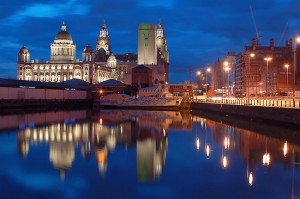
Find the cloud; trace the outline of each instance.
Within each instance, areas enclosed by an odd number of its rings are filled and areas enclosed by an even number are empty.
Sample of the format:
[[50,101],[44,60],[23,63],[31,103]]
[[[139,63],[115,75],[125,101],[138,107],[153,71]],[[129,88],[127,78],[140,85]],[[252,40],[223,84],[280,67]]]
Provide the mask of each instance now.
[[[262,44],[268,44],[270,38],[274,38],[276,43],[282,36],[282,42],[300,33],[300,17],[299,10],[300,2],[296,0],[276,0],[272,1],[266,0],[238,1],[234,3],[222,0],[207,1],[191,0],[187,1],[171,0],[162,1],[156,0],[118,0],[104,1],[91,0],[87,3],[77,0],[67,0],[63,1],[53,0],[46,0],[42,2],[38,0],[33,0],[29,2],[17,0],[1,2],[0,7],[2,11],[0,21],[0,40],[4,43],[1,48],[6,52],[0,55],[0,63],[11,63],[16,62],[17,53],[22,45],[26,45],[29,49],[32,59],[49,59],[50,53],[49,45],[59,31],[62,21],[66,22],[68,31],[72,36],[77,48],[77,57],[81,60],[81,53],[86,44],[90,44],[95,48],[99,31],[104,20],[105,20],[110,34],[112,51],[116,54],[130,52],[137,53],[137,41],[138,23],[158,23],[161,19],[165,29],[170,55],[170,68],[186,65],[203,66],[211,64],[219,58],[226,56],[227,51],[241,52],[245,44],[250,46],[252,38],[257,37],[249,8],[251,2],[258,30],[263,37]],[[15,66],[10,73],[15,74]],[[180,79],[171,77],[175,81]]]
[[59,1],[54,3],[45,4],[37,3],[29,4],[22,9],[19,10],[15,13],[14,13],[5,20],[8,23],[12,23],[14,24],[23,22],[26,18],[30,17],[41,18],[50,18],[63,16],[67,13],[69,15],[84,15],[88,13],[90,9],[89,4],[81,4],[76,2],[76,0],[70,0],[64,3],[63,3]]

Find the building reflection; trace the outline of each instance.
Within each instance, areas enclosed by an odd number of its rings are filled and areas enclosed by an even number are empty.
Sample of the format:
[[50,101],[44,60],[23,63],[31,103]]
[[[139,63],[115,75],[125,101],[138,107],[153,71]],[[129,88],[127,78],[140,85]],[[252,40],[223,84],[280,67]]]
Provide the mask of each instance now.
[[[114,111],[102,110],[99,115],[90,115],[85,112],[76,112],[72,118],[62,116],[61,121],[52,122],[44,121],[46,125],[28,125],[36,122],[32,121],[20,127],[17,134],[18,150],[21,156],[25,158],[30,154],[30,150],[37,149],[40,145],[37,143],[43,143],[49,146],[49,160],[60,173],[61,180],[64,180],[66,172],[71,168],[74,162],[77,148],[80,147],[82,156],[87,160],[94,156],[97,164],[100,175],[104,176],[109,168],[108,161],[110,153],[118,146],[123,147],[135,147],[137,151],[136,157],[137,159],[137,179],[140,181],[152,181],[158,179],[162,173],[166,158],[166,153],[168,146],[168,131],[176,129],[188,130],[192,130],[192,122],[189,114],[180,112],[152,111],[116,110]],[[83,114],[84,118],[79,117]]]
[[[287,133],[285,128],[262,125],[258,123],[232,120],[228,117],[224,118],[193,116],[185,112],[171,112],[120,110],[103,110],[98,115],[93,115],[85,111],[80,111],[69,113],[60,113],[56,119],[52,113],[33,116],[27,115],[18,117],[21,124],[7,120],[8,126],[1,124],[4,129],[18,129],[17,142],[19,154],[24,158],[30,155],[30,150],[38,150],[42,146],[49,146],[49,161],[60,175],[61,180],[64,180],[65,176],[72,167],[75,161],[78,149],[81,153],[82,157],[87,160],[92,159],[97,166],[99,175],[105,176],[110,167],[109,158],[113,155],[112,151],[117,147],[122,148],[136,148],[136,175],[138,181],[151,181],[160,180],[165,164],[168,146],[168,134],[171,130],[196,131],[195,144],[196,150],[203,153],[203,157],[208,161],[219,160],[215,162],[223,169],[228,170],[236,164],[232,158],[233,154],[239,154],[245,166],[245,182],[254,187],[258,178],[256,176],[258,168],[262,168],[268,171],[275,165],[281,165],[292,171],[300,164],[300,134],[296,131],[291,130]],[[16,117],[9,116],[13,121]]]
[[[243,120],[233,121],[237,119],[226,117],[222,118],[219,116],[205,114],[206,118],[199,116],[193,115],[193,125],[197,126],[196,130],[197,138],[200,142],[204,142],[203,152],[205,157],[208,158],[212,156],[216,157],[220,157],[221,166],[225,169],[234,164],[230,159],[230,154],[240,154],[246,167],[246,172],[245,179],[251,187],[255,183],[255,171],[258,167],[263,166],[268,170],[272,170],[272,166],[276,164],[281,164],[286,168],[291,170],[298,166],[296,163],[300,163],[300,136],[298,131],[290,129],[287,133],[286,127],[270,126]],[[213,145],[212,143],[218,143]]]

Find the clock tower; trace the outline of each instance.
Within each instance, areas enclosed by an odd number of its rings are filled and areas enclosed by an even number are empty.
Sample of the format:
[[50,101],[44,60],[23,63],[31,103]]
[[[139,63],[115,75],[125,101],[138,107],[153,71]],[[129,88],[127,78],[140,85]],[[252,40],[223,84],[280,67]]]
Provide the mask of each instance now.
[[101,49],[105,50],[106,54],[106,55],[110,55],[111,51],[110,40],[108,33],[108,30],[107,30],[105,22],[102,25],[102,27],[99,33],[98,37],[98,41],[96,47],[96,49],[97,51]]
[[158,57],[159,60],[165,62],[165,63],[169,63],[169,53],[167,47],[166,38],[163,27],[162,28],[162,23],[160,22],[156,31],[156,44],[158,51],[159,54]]

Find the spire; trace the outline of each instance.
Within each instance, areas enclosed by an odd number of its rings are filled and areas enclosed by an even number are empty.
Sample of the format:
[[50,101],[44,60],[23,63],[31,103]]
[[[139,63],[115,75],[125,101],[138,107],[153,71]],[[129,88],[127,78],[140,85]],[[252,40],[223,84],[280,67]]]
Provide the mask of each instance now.
[[106,24],[105,20],[103,20],[102,29],[106,29]]
[[159,21],[158,28],[162,28],[162,20],[160,18]]
[[61,31],[66,31],[66,26],[64,20],[61,27]]

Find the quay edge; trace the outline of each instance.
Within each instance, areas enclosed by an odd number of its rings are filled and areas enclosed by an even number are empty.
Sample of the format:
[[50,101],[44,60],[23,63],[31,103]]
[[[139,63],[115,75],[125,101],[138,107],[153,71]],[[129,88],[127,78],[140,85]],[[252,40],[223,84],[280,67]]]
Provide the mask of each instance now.
[[236,116],[256,120],[260,120],[269,122],[273,122],[290,125],[300,126],[300,109],[292,108],[267,107],[262,106],[240,105],[224,104],[220,104],[201,102],[192,102],[190,107],[191,111],[204,111],[211,112],[223,115]]

